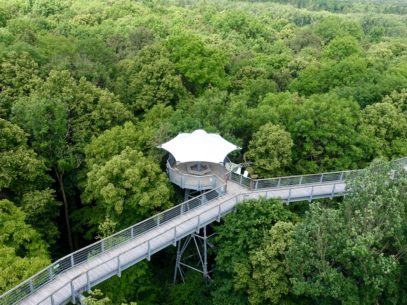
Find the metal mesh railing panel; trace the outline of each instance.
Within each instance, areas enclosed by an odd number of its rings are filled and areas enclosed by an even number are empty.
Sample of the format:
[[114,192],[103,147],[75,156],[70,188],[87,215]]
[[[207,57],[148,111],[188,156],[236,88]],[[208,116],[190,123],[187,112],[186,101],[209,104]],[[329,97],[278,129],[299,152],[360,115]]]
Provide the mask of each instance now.
[[8,305],[17,303],[17,302],[31,294],[30,290],[30,286],[28,282],[23,282],[22,284],[15,288],[15,289],[12,294],[5,295],[5,296],[0,299],[0,305]]
[[181,206],[177,206],[161,214],[160,221],[160,223],[164,223],[173,219],[177,217],[181,214]]

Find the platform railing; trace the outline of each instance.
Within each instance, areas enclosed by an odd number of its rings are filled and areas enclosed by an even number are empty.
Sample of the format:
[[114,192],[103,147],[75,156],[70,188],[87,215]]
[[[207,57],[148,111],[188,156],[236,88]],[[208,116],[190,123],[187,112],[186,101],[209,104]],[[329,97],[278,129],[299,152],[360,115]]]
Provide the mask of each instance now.
[[224,185],[225,181],[215,174],[204,175],[200,176],[184,173],[174,169],[168,161],[167,164],[167,173],[171,182],[177,185],[181,188],[186,189],[191,189],[201,191],[206,190],[213,189],[220,185]]
[[46,268],[40,271],[9,291],[0,296],[0,305],[9,305],[16,304],[28,296],[34,293],[39,289],[51,281],[57,276],[83,263],[96,256],[106,252],[135,238],[149,231],[162,225],[171,220],[211,201],[226,193],[226,183],[213,189],[173,207],[144,220],[130,227],[99,241],[89,245],[58,260]]
[[[298,175],[273,178],[259,179],[253,179],[249,177],[244,176],[235,172],[230,172],[228,178],[233,181],[251,190],[257,190],[290,186],[303,185],[319,183],[323,183],[344,181],[351,174],[357,172],[361,170],[347,170],[345,171],[329,172],[317,174]],[[407,157],[399,159],[390,162],[402,165],[407,165]]]

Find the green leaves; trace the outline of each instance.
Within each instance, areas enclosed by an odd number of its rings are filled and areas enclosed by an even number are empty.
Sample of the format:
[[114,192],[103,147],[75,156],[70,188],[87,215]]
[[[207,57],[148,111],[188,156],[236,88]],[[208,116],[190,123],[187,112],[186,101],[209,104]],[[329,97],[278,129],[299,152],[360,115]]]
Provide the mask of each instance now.
[[186,82],[186,86],[194,93],[200,93],[209,86],[222,87],[226,84],[225,68],[227,56],[219,50],[205,46],[201,39],[197,36],[186,33],[172,36],[169,37],[166,45],[170,52],[170,58],[175,64],[177,69],[182,75]]
[[345,198],[338,210],[326,209],[314,204],[302,223],[298,224],[294,232],[292,244],[288,252],[288,261],[291,273],[294,292],[299,295],[305,295],[324,300],[334,299],[344,304],[368,304],[381,303],[396,304],[399,297],[397,287],[402,280],[401,275],[401,264],[404,260],[401,254],[405,252],[405,220],[407,176],[404,169],[390,166],[384,163],[376,162],[356,176],[348,180],[347,186],[351,194]]
[[44,267],[49,264],[47,248],[47,244],[41,239],[41,235],[25,222],[26,214],[18,208],[11,202],[7,200],[0,200],[0,292],[1,294],[19,283],[26,278],[32,275]]
[[[237,212],[226,216],[224,225],[217,228],[218,235],[216,237],[216,271],[214,284],[216,288],[213,294],[213,298],[214,304],[245,304],[247,299],[246,281],[251,269],[250,262],[250,256],[252,251],[256,251],[262,242],[265,235],[278,221],[288,221],[295,220],[295,216],[285,208],[281,202],[274,200],[259,199],[243,203],[237,207]],[[246,276],[246,280],[241,277]]]
[[91,171],[87,174],[87,181],[83,197],[83,201],[88,204],[95,203],[95,207],[98,212],[94,215],[90,215],[92,224],[99,223],[103,223],[106,219],[112,219],[118,224],[115,230],[124,228],[151,215],[160,210],[171,206],[170,199],[172,192],[168,179],[154,159],[145,156],[140,152],[127,147],[118,154],[109,159],[107,162],[93,166]]
[[285,172],[285,169],[291,164],[291,150],[293,146],[293,142],[289,133],[280,126],[269,123],[262,126],[257,133],[254,134],[252,139],[249,144],[249,149],[246,155],[248,159],[253,161],[254,172],[262,177],[278,176]]
[[180,75],[176,71],[175,65],[170,61],[168,52],[163,46],[156,44],[144,48],[140,52],[134,59],[121,61],[121,72],[116,84],[116,91],[123,99],[128,108],[135,113],[138,113],[147,111],[157,104],[169,105],[174,105],[187,93],[182,84]]

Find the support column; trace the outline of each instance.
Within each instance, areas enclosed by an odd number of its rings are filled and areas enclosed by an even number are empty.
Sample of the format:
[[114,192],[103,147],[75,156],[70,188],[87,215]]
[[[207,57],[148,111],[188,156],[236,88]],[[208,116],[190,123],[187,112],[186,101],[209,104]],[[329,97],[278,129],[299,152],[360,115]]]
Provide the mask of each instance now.
[[[177,241],[177,252],[174,272],[174,276],[173,280],[174,284],[177,282],[178,274],[182,281],[185,282],[184,271],[185,269],[189,269],[198,272],[202,273],[203,277],[207,280],[211,280],[210,273],[208,269],[208,253],[207,255],[208,246],[212,246],[208,243],[208,239],[212,236],[207,236],[207,228],[203,227],[198,233],[194,233],[181,240]],[[191,253],[188,253],[189,255],[185,253],[187,249],[191,250]],[[192,244],[196,247],[187,247]]]

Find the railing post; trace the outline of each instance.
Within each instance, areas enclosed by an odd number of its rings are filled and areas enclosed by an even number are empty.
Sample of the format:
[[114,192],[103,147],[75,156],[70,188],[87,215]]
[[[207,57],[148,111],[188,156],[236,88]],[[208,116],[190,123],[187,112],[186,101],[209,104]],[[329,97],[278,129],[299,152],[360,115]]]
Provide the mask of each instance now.
[[30,293],[33,293],[34,290],[32,280],[31,278],[29,282]]
[[309,202],[311,202],[313,198],[314,186],[311,187],[311,192]]
[[258,180],[255,180],[255,185],[254,189],[257,190],[258,188]]
[[147,256],[147,260],[150,261],[151,257],[150,252],[151,254],[151,249],[150,240],[148,240],[148,249]]
[[299,185],[302,185],[303,177],[302,175],[300,178]]
[[75,289],[74,290],[73,279],[70,283],[71,289],[71,302],[72,304],[76,304]]
[[118,277],[121,277],[121,267],[120,256],[119,254],[117,258],[118,268]]
[[160,217],[159,216],[160,214],[156,216],[156,219],[157,227],[161,226],[160,225]]
[[89,294],[91,291],[90,279],[89,274],[89,269],[86,273],[87,285],[87,290]]
[[240,175],[240,180],[239,184],[242,185],[242,181],[243,177],[244,176]]
[[199,233],[200,225],[200,215],[198,215],[198,222],[196,230],[197,235]]
[[323,181],[324,174],[321,174],[320,183],[324,182]]
[[289,190],[288,199],[287,200],[287,204],[291,203],[290,202],[292,189],[290,186]]
[[281,177],[279,177],[278,180],[277,187],[280,187],[281,183]]
[[331,200],[333,197],[335,192],[336,184],[337,183],[334,183],[331,195]]
[[52,272],[52,268],[50,267],[48,267],[48,272],[49,278],[51,281],[53,276]]
[[175,246],[176,246],[176,242],[177,232],[177,228],[175,225],[174,229],[173,244]]
[[72,253],[70,257],[71,264],[71,268],[74,267],[74,258]]
[[218,213],[217,221],[220,222],[221,216],[221,207],[219,204],[218,208],[219,206]]
[[105,251],[104,240],[101,240],[101,253],[103,253]]
[[55,302],[53,294],[52,294],[50,298],[51,298],[51,305],[55,305]]
[[338,180],[342,181],[343,180],[344,172],[341,172],[340,179]]
[[134,227],[135,226],[131,227],[131,237],[133,240],[134,236]]

